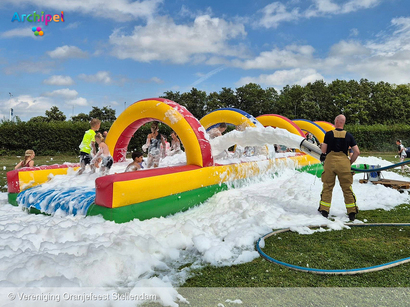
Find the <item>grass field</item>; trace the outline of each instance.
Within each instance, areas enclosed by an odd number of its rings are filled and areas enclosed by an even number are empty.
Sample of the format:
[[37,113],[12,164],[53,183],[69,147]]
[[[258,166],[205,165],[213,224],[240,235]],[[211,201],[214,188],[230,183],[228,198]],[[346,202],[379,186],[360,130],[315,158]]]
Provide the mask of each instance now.
[[[322,269],[352,269],[373,266],[410,256],[410,226],[408,227],[357,227],[343,230],[323,232],[316,232],[311,235],[302,235],[292,232],[282,233],[267,239],[263,251],[274,259],[299,266]],[[196,272],[183,286],[188,287],[329,287],[410,287],[409,263],[393,268],[377,272],[355,275],[319,275],[296,271],[270,262],[260,257],[251,262],[229,267],[219,267],[209,266]],[[368,223],[388,222],[405,223],[410,222],[410,205],[406,204],[389,211],[382,210],[360,211],[360,219],[366,219]]]

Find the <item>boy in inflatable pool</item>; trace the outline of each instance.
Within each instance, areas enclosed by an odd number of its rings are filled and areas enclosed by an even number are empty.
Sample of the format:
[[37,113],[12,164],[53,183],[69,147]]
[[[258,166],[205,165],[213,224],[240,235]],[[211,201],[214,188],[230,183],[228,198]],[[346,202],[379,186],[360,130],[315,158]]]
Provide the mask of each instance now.
[[133,162],[129,164],[125,170],[125,172],[129,172],[136,171],[143,168],[142,166],[143,156],[142,152],[138,151],[134,152],[133,151],[132,156]]
[[101,133],[97,133],[95,136],[95,140],[99,147],[98,153],[97,153],[91,161],[91,165],[95,165],[93,164],[98,160],[96,159],[102,158],[102,163],[100,168],[100,172],[104,175],[106,175],[109,173],[110,169],[113,164],[113,159],[111,155],[110,154],[108,146],[105,144],[104,139]]
[[95,143],[95,139],[96,131],[100,129],[101,121],[95,118],[91,120],[90,125],[91,128],[85,132],[83,139],[80,145],[80,165],[81,167],[77,174],[80,175],[85,171],[86,165],[90,165],[92,174],[95,171],[95,166],[92,164],[90,164],[92,159],[91,152],[94,156],[96,153]]

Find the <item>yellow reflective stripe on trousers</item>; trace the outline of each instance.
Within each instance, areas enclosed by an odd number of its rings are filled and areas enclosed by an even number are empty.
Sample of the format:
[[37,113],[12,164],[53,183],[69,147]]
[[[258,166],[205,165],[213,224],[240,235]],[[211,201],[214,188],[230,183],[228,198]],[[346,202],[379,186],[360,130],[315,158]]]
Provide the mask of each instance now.
[[353,191],[352,186],[350,186],[350,189],[351,191],[355,202],[350,204],[347,204],[345,205],[347,209],[348,208],[355,207],[356,205],[356,197]]
[[350,186],[350,189],[353,195],[355,201],[355,203],[357,199],[353,191],[352,186]]
[[329,203],[327,203],[323,201],[320,201],[320,205],[327,206],[325,207],[329,207],[332,205]]

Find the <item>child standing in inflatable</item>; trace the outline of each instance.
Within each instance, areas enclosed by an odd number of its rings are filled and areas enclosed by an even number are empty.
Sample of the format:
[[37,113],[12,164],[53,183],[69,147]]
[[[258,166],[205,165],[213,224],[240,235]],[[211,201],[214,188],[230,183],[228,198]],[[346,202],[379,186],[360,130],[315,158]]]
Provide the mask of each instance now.
[[[406,148],[405,147],[402,143],[401,140],[397,140],[396,143],[396,144],[398,147],[398,153],[400,158],[400,162],[403,162],[405,158],[407,158]],[[405,165],[402,165],[401,167],[401,171],[404,172]],[[406,169],[408,169],[408,166],[406,166]]]
[[125,172],[129,172],[136,171],[143,168],[142,165],[143,159],[143,155],[141,152],[137,151],[135,152],[133,152],[132,155],[133,162],[129,164],[125,170]]
[[162,145],[165,150],[166,146],[164,138],[159,132],[158,123],[154,121],[151,125],[151,132],[147,137],[147,142],[142,147],[142,148],[145,152],[148,148],[148,152],[147,167],[148,168],[154,167],[155,168],[159,166],[159,162],[161,155],[161,143]]
[[95,140],[98,145],[99,149],[98,152],[91,161],[91,165],[93,165],[97,160],[98,159],[102,158],[102,162],[101,164],[100,171],[103,175],[107,175],[109,172],[113,164],[113,159],[111,155],[110,154],[108,146],[105,144],[104,139],[101,133],[97,133],[95,136]]
[[15,169],[17,169],[25,167],[33,167],[34,165],[34,160],[33,160],[35,156],[35,152],[32,150],[26,150],[25,152],[25,156],[24,160],[20,161],[15,167]]
[[172,131],[171,133],[171,137],[172,139],[170,149],[167,153],[168,156],[172,156],[176,154],[179,154],[183,152],[181,149],[181,144],[179,139],[175,131]]
[[87,165],[90,165],[92,174],[95,172],[95,168],[94,164],[91,164],[92,157],[91,154],[96,155],[95,140],[96,131],[100,129],[101,121],[95,118],[91,120],[90,125],[91,128],[85,132],[83,139],[80,145],[80,169],[77,174],[80,175],[84,172]]

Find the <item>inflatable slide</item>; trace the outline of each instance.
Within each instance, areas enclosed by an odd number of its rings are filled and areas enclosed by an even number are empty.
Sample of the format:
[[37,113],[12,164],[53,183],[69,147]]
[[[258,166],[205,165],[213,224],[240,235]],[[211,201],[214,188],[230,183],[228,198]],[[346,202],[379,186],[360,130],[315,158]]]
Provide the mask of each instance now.
[[[320,164],[318,160],[321,149],[305,140],[304,131],[312,133],[316,139],[323,141],[325,131],[332,129],[332,125],[325,122],[313,122],[302,120],[291,121],[283,116],[273,114],[263,115],[256,118],[240,110],[231,108],[216,110],[206,115],[199,121],[184,107],[170,100],[158,98],[151,98],[136,102],[128,107],[114,122],[107,135],[106,142],[114,159],[114,163],[126,161],[127,148],[131,138],[141,126],[149,122],[158,121],[168,126],[177,133],[185,150],[187,164],[133,172],[112,174],[95,179],[95,189],[75,193],[78,200],[69,199],[70,191],[59,194],[58,205],[52,208],[48,205],[55,191],[43,191],[38,187],[56,176],[67,176],[78,168],[79,164],[70,164],[25,168],[8,172],[7,176],[8,182],[9,202],[14,205],[19,205],[32,212],[50,214],[59,209],[71,214],[83,214],[88,216],[101,215],[106,219],[121,223],[137,218],[141,220],[169,215],[190,208],[203,202],[214,194],[226,189],[231,183],[275,171],[279,165],[291,167],[309,167]],[[213,140],[209,139],[206,131],[222,122],[232,125],[245,127],[244,135],[249,135],[246,145],[253,146],[260,143],[257,137],[266,135],[270,141],[287,141],[298,151],[278,157],[271,150],[273,143],[265,143],[263,154],[250,160],[239,157],[235,162],[221,163],[214,160],[215,151],[241,142],[239,131],[234,131]]]

